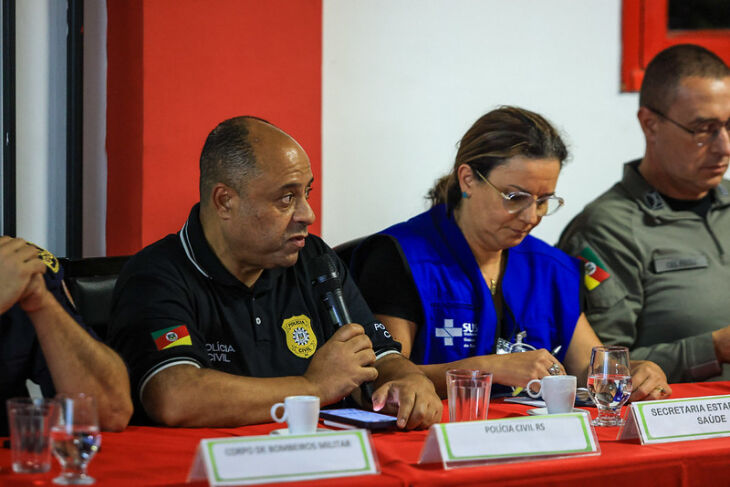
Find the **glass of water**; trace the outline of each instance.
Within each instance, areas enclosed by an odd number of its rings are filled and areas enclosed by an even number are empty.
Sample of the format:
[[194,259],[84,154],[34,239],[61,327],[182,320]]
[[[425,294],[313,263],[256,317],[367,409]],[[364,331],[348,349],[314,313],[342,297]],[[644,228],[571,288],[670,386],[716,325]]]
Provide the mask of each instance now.
[[598,417],[592,421],[594,426],[621,426],[624,422],[620,417],[621,408],[628,400],[632,391],[632,385],[629,362],[629,353],[627,347],[617,346],[600,346],[592,349],[587,382],[589,393],[598,410]]
[[58,408],[51,429],[51,444],[52,452],[62,466],[61,474],[52,480],[57,484],[68,485],[87,485],[95,483],[95,479],[86,474],[87,465],[99,449],[101,441],[96,404],[93,397],[85,394],[57,395]]
[[449,418],[450,422],[484,420],[486,419],[490,400],[492,377],[491,373],[479,370],[459,369],[454,369],[446,371],[446,379],[448,402]]

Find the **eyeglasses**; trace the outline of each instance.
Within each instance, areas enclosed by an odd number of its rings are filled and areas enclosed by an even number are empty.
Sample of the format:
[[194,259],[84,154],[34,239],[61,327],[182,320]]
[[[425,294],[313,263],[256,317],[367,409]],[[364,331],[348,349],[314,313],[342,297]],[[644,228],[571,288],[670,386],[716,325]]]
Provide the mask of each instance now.
[[730,119],[724,122],[717,120],[710,120],[700,123],[696,129],[691,129],[668,117],[658,110],[657,110],[648,106],[646,108],[688,133],[692,135],[693,139],[699,148],[707,144],[712,142],[718,135],[723,126],[730,136]]
[[551,215],[564,205],[563,198],[553,195],[549,195],[537,197],[529,193],[520,191],[505,193],[500,190],[496,187],[482,175],[480,171],[475,169],[475,171],[482,180],[499,193],[503,200],[504,208],[508,213],[513,214],[523,211],[535,203],[537,216],[541,217]]

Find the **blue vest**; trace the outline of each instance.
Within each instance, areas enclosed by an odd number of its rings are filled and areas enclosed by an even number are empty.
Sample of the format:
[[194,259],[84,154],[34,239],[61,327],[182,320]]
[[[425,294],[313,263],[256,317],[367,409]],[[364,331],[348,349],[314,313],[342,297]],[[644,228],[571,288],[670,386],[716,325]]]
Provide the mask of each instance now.
[[[405,256],[421,299],[425,323],[418,329],[410,359],[419,364],[445,363],[469,357],[495,353],[497,317],[492,297],[471,250],[463,235],[444,205],[439,205],[403,223],[395,225],[381,232],[396,238]],[[527,331],[525,342],[537,347],[551,350],[558,345],[563,345],[557,358],[562,361],[570,343],[580,312],[579,288],[582,272],[580,262],[538,239],[528,235],[520,244],[508,250],[508,258],[502,281],[503,307],[503,335],[512,339],[520,331]]]

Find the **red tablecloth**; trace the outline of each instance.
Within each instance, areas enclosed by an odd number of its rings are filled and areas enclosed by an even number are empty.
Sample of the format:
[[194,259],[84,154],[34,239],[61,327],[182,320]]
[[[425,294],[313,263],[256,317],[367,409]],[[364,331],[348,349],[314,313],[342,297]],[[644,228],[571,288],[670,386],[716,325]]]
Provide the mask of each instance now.
[[[497,484],[501,487],[524,485],[586,486],[659,485],[663,487],[694,485],[730,485],[730,438],[724,438],[645,446],[635,442],[616,441],[618,428],[596,428],[602,452],[600,456],[567,459],[547,460],[445,470],[439,465],[417,465],[427,431],[374,433],[373,438],[382,473],[378,475],[302,482],[304,486],[334,486],[346,484],[350,487],[363,485],[394,486],[455,486]],[[199,441],[205,438],[267,434],[281,425],[264,424],[232,429],[199,429],[140,427],[131,426],[122,433],[103,433],[102,450],[91,462],[89,472],[101,486],[129,486],[133,485],[172,486],[184,483]],[[50,473],[39,475],[13,474],[10,467],[10,451],[0,448],[0,486],[50,486],[59,469],[55,463]],[[730,382],[673,385],[675,398],[730,394]],[[525,415],[528,406],[504,403],[497,399],[490,404],[489,419]]]

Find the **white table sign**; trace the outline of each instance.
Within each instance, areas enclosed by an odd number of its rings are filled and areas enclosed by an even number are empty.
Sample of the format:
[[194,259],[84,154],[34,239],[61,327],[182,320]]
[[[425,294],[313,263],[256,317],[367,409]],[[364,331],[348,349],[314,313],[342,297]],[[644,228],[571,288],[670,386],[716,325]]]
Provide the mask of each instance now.
[[372,447],[370,434],[366,429],[325,432],[308,435],[276,436],[258,436],[201,440],[187,481],[207,480],[211,486],[239,485],[375,474],[379,473],[378,463]]
[[642,444],[662,443],[730,436],[730,395],[636,402],[630,404],[625,424],[619,432],[619,439],[627,439],[639,437]]
[[600,454],[600,449],[588,413],[570,413],[564,414],[509,418],[493,420],[436,424],[431,427],[418,463],[429,463],[442,462],[445,468],[450,468],[483,464],[526,460],[542,458]]

